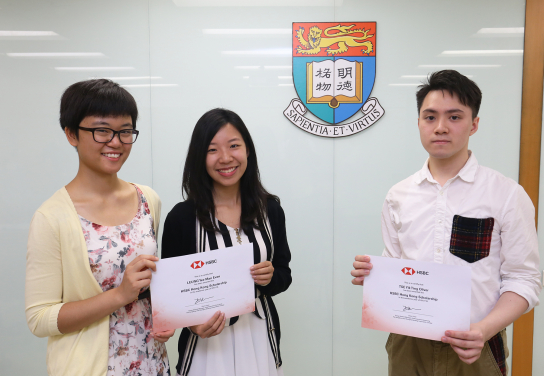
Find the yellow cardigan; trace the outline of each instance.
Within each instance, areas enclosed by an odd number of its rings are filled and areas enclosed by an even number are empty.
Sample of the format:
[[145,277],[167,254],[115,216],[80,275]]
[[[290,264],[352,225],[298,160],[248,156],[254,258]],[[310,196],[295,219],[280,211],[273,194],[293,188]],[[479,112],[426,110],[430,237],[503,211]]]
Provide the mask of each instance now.
[[[60,309],[64,303],[88,299],[103,292],[91,271],[86,244],[78,215],[66,189],[63,187],[44,203],[34,214],[30,227],[27,250],[25,294],[26,317],[28,325],[33,334],[39,337],[49,337],[47,349],[47,373],[52,376],[104,376],[107,371],[109,343],[109,315],[79,331],[63,334],[58,329],[57,320]],[[161,204],[159,197],[151,188],[138,185],[147,200],[153,219],[155,233],[158,239]]]

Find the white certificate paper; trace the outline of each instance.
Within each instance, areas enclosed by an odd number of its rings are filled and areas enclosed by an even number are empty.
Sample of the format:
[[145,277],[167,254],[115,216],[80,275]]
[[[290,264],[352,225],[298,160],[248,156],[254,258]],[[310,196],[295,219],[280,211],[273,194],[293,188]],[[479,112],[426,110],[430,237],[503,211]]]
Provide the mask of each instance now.
[[218,311],[224,312],[227,318],[254,311],[255,303],[254,281],[250,273],[250,268],[254,263],[252,243],[212,251],[165,259],[156,262],[157,271],[153,273],[150,285],[153,317],[153,327],[156,332],[202,324],[209,320]]
[[469,266],[447,265],[441,264],[375,256],[371,256],[372,269],[369,276],[365,277],[363,292],[363,302],[362,327],[415,337],[440,341],[446,330],[466,331],[470,329],[471,289],[471,270]]

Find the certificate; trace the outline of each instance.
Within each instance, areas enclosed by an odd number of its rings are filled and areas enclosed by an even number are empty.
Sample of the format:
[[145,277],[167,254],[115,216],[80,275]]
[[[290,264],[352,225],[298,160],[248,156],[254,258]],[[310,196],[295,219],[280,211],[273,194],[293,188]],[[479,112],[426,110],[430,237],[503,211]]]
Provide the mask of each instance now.
[[254,281],[250,273],[250,267],[254,265],[253,244],[247,244],[212,251],[165,259],[156,262],[157,270],[153,273],[150,286],[153,318],[153,327],[156,332],[202,324],[209,320],[218,311],[224,312],[227,318],[254,311],[255,301]]
[[365,277],[363,292],[362,327],[416,337],[440,341],[446,330],[466,331],[470,330],[471,286],[471,270],[469,266],[449,265],[375,256],[371,256],[372,269],[369,275]]

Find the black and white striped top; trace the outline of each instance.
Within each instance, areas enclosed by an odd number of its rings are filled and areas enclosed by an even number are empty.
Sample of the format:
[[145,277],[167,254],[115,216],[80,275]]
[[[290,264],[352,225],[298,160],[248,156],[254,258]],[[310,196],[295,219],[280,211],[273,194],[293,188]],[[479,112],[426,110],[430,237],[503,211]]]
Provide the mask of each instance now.
[[[253,243],[254,259],[255,264],[268,260],[272,262],[274,269],[274,274],[270,283],[265,286],[256,285],[256,308],[254,315],[266,321],[269,341],[276,363],[276,367],[280,367],[282,363],[279,345],[281,337],[278,314],[271,297],[286,290],[292,281],[289,265],[291,256],[286,236],[285,223],[285,217],[281,207],[277,201],[270,199],[267,203],[267,210],[268,218],[259,226],[262,230],[253,228],[246,232],[227,227],[223,223],[217,222],[221,232],[216,232],[203,228],[197,218],[195,204],[190,200],[179,203],[171,210],[165,221],[162,242],[162,258],[173,257],[231,247],[242,242],[242,244]],[[198,339],[188,328],[183,328],[178,344],[179,358],[176,368],[180,376],[186,376],[189,371]],[[238,317],[229,319],[228,325],[235,325]]]
[[[273,261],[273,241],[270,230],[270,224],[267,218],[263,225],[263,231],[253,228],[247,234],[241,228],[237,229],[227,226],[216,218],[216,224],[222,232],[215,232],[207,230],[202,227],[197,218],[196,222],[197,240],[197,252],[204,252],[231,247],[238,245],[252,243],[254,254],[254,265],[268,260]],[[256,301],[254,314],[261,319],[265,318],[263,303],[260,298],[260,292],[256,287],[255,292]],[[238,320],[237,316],[229,319],[225,326],[233,325]]]

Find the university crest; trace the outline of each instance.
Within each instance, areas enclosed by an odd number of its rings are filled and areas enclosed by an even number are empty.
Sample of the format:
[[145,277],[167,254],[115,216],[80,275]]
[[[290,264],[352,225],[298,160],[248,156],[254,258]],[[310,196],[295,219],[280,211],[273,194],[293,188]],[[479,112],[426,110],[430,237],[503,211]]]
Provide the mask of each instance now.
[[[295,22],[292,29],[293,47],[293,60],[292,65],[293,81],[298,97],[291,101],[284,114],[293,124],[310,133],[326,137],[343,137],[357,133],[369,127],[382,117],[385,112],[376,98],[369,98],[374,84],[376,72],[376,22],[322,23]],[[327,124],[314,121],[304,116],[308,111]],[[346,121],[356,114],[362,115],[353,120]]]

